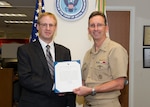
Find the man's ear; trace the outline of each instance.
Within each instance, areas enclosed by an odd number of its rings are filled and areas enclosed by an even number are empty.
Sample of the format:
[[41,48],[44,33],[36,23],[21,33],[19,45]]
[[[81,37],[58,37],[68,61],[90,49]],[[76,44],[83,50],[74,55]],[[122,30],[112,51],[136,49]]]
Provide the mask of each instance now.
[[38,31],[39,29],[39,25],[38,23],[36,27],[37,29]]

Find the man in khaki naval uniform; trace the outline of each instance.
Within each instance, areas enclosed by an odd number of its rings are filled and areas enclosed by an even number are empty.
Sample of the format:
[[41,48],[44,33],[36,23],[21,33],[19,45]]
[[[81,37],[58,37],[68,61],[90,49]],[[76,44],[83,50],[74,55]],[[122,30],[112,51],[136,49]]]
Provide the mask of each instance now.
[[91,14],[89,18],[88,29],[90,35],[92,36],[94,43],[93,47],[89,50],[87,52],[85,55],[82,68],[82,74],[83,82],[84,86],[74,89],[74,93],[78,95],[86,97],[85,98],[85,107],[121,107],[120,103],[118,99],[118,98],[120,94],[120,90],[124,88],[124,85],[127,75],[128,55],[126,50],[119,44],[113,41],[106,37],[106,33],[108,29],[108,28],[105,15],[100,12],[96,11],[92,13]]

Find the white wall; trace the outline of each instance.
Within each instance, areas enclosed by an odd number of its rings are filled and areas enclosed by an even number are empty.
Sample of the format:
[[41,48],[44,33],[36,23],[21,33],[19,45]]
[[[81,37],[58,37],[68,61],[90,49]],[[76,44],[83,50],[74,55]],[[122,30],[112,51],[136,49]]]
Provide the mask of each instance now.
[[[148,67],[147,69],[143,68],[143,25],[150,25],[150,16],[149,12],[150,8],[150,0],[106,0],[106,6],[111,7],[131,7],[135,8],[134,19],[132,19],[136,22],[132,24],[134,25],[131,25],[132,29],[132,31],[134,35],[132,35],[130,43],[134,40],[133,45],[130,44],[130,59],[132,59],[130,63],[132,67],[131,66],[130,73],[130,79],[133,81],[129,81],[130,83],[130,95],[129,107],[148,107],[150,106],[150,102],[149,100],[150,94],[148,94],[150,89],[149,83],[147,83],[150,79],[149,80],[150,74],[150,70]],[[80,59],[82,64],[83,57],[86,51],[91,47],[92,43],[88,40],[87,23],[89,14],[94,10],[95,10],[95,0],[86,0],[89,2],[88,5],[88,9],[84,17],[81,19],[77,21],[71,22],[66,21],[61,18],[57,14],[55,10],[55,0],[45,0],[45,6],[46,10],[51,12],[55,14],[57,16],[58,20],[58,28],[57,35],[55,39],[55,41],[66,46],[66,47],[70,48],[72,54],[72,58],[73,60]]]

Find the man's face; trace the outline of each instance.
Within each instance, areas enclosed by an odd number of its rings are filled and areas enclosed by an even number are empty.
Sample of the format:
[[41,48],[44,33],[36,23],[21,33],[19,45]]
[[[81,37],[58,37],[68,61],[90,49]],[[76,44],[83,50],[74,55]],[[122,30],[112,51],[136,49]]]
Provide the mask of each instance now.
[[108,29],[108,27],[109,26],[105,25],[104,18],[101,16],[97,16],[99,15],[92,17],[89,21],[88,31],[91,36],[92,36],[93,40],[97,40],[102,38],[106,36],[106,33]]
[[47,16],[45,16],[41,18],[39,22],[40,22],[37,26],[37,28],[39,32],[39,37],[44,41],[51,41],[53,38],[53,36],[56,30],[56,21],[52,18],[54,17]]

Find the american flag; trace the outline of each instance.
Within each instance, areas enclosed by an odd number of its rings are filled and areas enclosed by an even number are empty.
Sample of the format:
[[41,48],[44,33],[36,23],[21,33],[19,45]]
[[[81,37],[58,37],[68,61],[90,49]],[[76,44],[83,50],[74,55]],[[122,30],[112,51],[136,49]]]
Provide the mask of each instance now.
[[32,31],[30,39],[30,42],[33,42],[37,40],[38,38],[38,31],[36,27],[37,26],[37,22],[39,14],[45,12],[44,5],[44,0],[37,0],[36,3],[34,15],[34,17],[32,25]]

